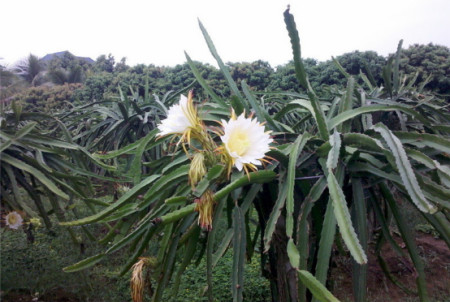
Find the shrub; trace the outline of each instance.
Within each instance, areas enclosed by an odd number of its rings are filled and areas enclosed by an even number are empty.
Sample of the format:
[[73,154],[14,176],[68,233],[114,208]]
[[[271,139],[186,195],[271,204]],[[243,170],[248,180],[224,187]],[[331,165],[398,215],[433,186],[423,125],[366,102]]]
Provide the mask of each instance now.
[[53,113],[73,107],[72,103],[73,103],[75,99],[74,95],[75,91],[82,88],[82,84],[77,83],[73,84],[69,84],[52,86],[41,86],[28,88],[18,94],[15,95],[12,100],[22,103],[24,111],[30,112]]

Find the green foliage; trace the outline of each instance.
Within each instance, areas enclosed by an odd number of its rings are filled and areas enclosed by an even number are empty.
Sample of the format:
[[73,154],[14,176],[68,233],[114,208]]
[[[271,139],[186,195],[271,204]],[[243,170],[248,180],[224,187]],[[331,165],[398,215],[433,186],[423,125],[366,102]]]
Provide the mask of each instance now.
[[2,102],[7,100],[7,99],[15,94],[21,92],[24,87],[24,83],[19,77],[16,73],[2,65],[0,65],[0,99]]
[[[288,10],[283,13],[295,60],[275,71],[265,62],[224,64],[203,23],[198,23],[211,54],[217,61],[218,69],[193,61],[186,53],[187,63],[168,68],[140,65],[128,68],[124,59],[118,67],[112,55],[99,57],[95,66],[96,73],[88,77],[83,88],[76,95],[83,103],[59,117],[64,123],[54,136],[46,136],[41,125],[22,118],[21,108],[14,101],[2,133],[2,184],[9,207],[27,210],[17,183],[26,188],[35,203],[41,190],[46,191],[54,212],[59,213],[54,197],[66,199],[74,194],[86,202],[94,202],[101,207],[89,216],[68,222],[59,214],[60,223],[68,227],[99,223],[109,225],[109,230],[98,242],[110,244],[101,251],[65,268],[68,273],[96,267],[117,252],[129,246],[130,253],[120,271],[122,276],[143,256],[156,260],[146,267],[152,272],[154,289],[153,301],[163,301],[169,296],[196,299],[244,301],[252,296],[245,279],[250,264],[258,258],[262,274],[270,284],[272,301],[306,301],[310,293],[315,301],[334,301],[335,297],[329,292],[329,266],[334,257],[333,248],[338,245],[340,253],[354,260],[352,273],[354,296],[363,301],[367,299],[366,291],[369,241],[375,237],[375,252],[382,267],[381,245],[385,242],[400,250],[390,234],[390,225],[397,229],[404,242],[417,274],[417,288],[421,301],[428,301],[425,271],[402,208],[405,203],[432,226],[450,247],[450,230],[448,218],[450,191],[450,113],[446,100],[426,91],[424,81],[418,86],[417,78],[404,77],[401,40],[395,54],[387,60],[373,52],[353,52],[324,63],[302,58],[300,40],[294,19]],[[229,118],[231,107],[237,113],[250,112],[271,131],[274,142],[267,165],[246,175],[228,166],[217,122]],[[193,125],[185,132],[169,140],[158,136],[157,126],[168,114],[168,109],[177,102],[179,95],[193,86],[199,115],[205,126]],[[93,199],[80,187],[82,180],[68,172],[109,180],[116,179],[134,185],[124,194],[107,203]],[[188,282],[192,263],[201,264],[202,276],[194,275],[206,287],[192,295],[181,281]],[[199,154],[204,158],[199,180],[192,183],[193,159]],[[228,292],[222,297],[222,270],[218,270],[223,260],[228,270]],[[202,230],[199,226],[207,208],[213,224]],[[255,299],[268,298],[266,292],[256,294]],[[50,157],[59,164],[46,167]],[[48,214],[45,206],[39,212],[44,218]]]
[[62,85],[66,83],[82,83],[85,79],[86,73],[88,73],[91,67],[91,63],[90,63],[85,59],[76,57],[68,51],[61,53],[56,54],[50,61],[45,62],[45,66],[47,70],[47,76],[51,82],[57,85]]
[[450,80],[448,76],[450,72],[450,49],[445,46],[431,44],[423,45],[415,44],[404,50],[401,57],[400,68],[406,75],[412,78],[418,73],[417,83],[420,83],[424,81],[430,76],[431,78],[426,87],[430,90],[435,91],[439,93],[448,95],[450,92]]
[[66,244],[66,240],[70,240],[62,228],[57,228],[53,234],[46,232],[41,229],[28,231],[29,236],[33,236],[34,242],[27,241],[27,234],[24,232],[7,230],[2,234],[1,247],[1,259],[2,263],[1,270],[2,277],[1,282],[1,286],[2,290],[7,292],[14,289],[27,289],[31,293],[39,292],[41,295],[53,288],[62,287],[72,290],[78,290],[76,284],[83,285],[83,280],[80,275],[73,274],[65,277],[61,268],[79,258],[79,250],[75,249],[67,249],[64,259],[59,254]]
[[[62,123],[55,117],[41,113],[23,112],[21,105],[13,101],[10,107],[3,108],[1,119],[0,135],[1,147],[1,183],[2,207],[9,211],[16,210],[21,210],[31,217],[40,216],[48,229],[52,226],[50,216],[54,214],[60,222],[67,218],[65,208],[71,206],[73,196],[87,198],[93,191],[90,180],[86,175],[95,176],[84,169],[86,163],[90,161],[97,162],[84,149],[73,143],[70,134]],[[80,243],[71,230],[69,231],[75,244]]]
[[[309,79],[311,86],[318,95],[323,96],[329,96],[334,94],[329,86],[342,87],[346,85],[347,79],[338,69],[332,59],[324,62],[318,62],[312,58],[307,58],[302,61]],[[372,75],[376,84],[381,84],[381,70],[386,61],[385,57],[379,56],[376,52],[370,51],[363,52],[355,51],[353,52],[344,54],[336,57],[336,59],[349,74],[357,77],[361,72]],[[294,62],[292,61],[284,65],[277,67],[268,86],[270,91],[289,91],[302,92],[295,76]],[[363,81],[359,79],[361,85]]]
[[23,105],[23,110],[27,112],[37,112],[54,114],[58,112],[72,108],[75,100],[74,94],[83,86],[80,84],[67,84],[65,85],[31,87],[23,90],[19,93],[14,95],[11,100],[19,103]]
[[[35,225],[31,226],[27,224],[23,226],[23,231],[2,230],[2,237],[0,249],[1,269],[1,279],[2,299],[8,297],[10,292],[22,292],[24,296],[33,296],[47,300],[53,294],[60,292],[66,296],[59,298],[74,297],[82,301],[86,300],[105,301],[128,301],[130,297],[129,290],[129,276],[117,277],[117,271],[120,267],[120,259],[126,256],[126,252],[111,258],[108,264],[99,264],[92,271],[68,274],[64,272],[62,268],[80,259],[96,252],[101,248],[96,244],[86,242],[82,248],[68,248],[67,243],[72,239],[63,227],[55,226],[50,232],[43,228]],[[89,231],[93,233],[100,233],[102,228],[90,226]],[[77,229],[76,236],[81,238],[83,234]]]
[[[164,296],[163,300],[172,302],[179,301],[208,301],[208,298],[202,295],[205,289],[206,279],[205,270],[206,272],[206,263],[204,259],[196,266],[191,264],[181,278],[181,285],[176,296],[171,296],[171,292],[169,289]],[[244,279],[245,284],[244,301],[271,301],[270,296],[269,281],[261,276],[260,269],[259,257],[255,256],[252,260],[247,263]],[[215,301],[232,301],[229,293],[231,285],[230,276],[232,273],[233,261],[232,252],[230,249],[218,262],[213,272],[213,293]]]
[[114,73],[115,60],[114,55],[113,57],[110,53],[108,56],[104,55],[102,55],[97,58],[93,67],[95,71],[100,72]]
[[84,85],[80,89],[75,92],[76,98],[84,102],[93,102],[103,100],[104,95],[108,90],[111,85],[113,79],[113,75],[109,73],[104,72],[102,73],[96,73],[90,76],[85,80]]
[[54,84],[61,85],[65,84],[66,83],[80,83],[83,81],[83,77],[82,70],[81,66],[75,66],[68,70],[58,69],[49,70],[48,75],[48,76]]
[[[131,275],[118,276],[122,259],[129,256],[128,250],[117,253],[106,261],[98,263],[88,271],[67,274],[62,268],[88,256],[93,255],[101,251],[103,247],[92,243],[84,245],[84,254],[80,254],[80,249],[67,249],[68,234],[62,227],[56,226],[49,232],[42,228],[34,226],[29,232],[3,230],[0,249],[1,267],[1,279],[2,299],[9,293],[20,290],[30,296],[47,297],[56,290],[60,290],[67,296],[71,294],[78,299],[83,300],[108,301],[115,302],[130,301],[129,279]],[[206,280],[205,274],[206,264],[203,259],[198,265],[193,264],[188,267],[182,277],[180,288],[176,296],[171,296],[171,291],[167,291],[164,295],[164,301],[204,301],[208,299],[202,295],[205,288]],[[268,281],[260,275],[259,257],[255,256],[246,266],[245,281],[246,290],[244,294],[246,301],[269,301],[270,293]],[[214,296],[219,301],[230,301],[229,295],[232,254],[230,250],[218,263],[214,271]],[[104,230],[97,226],[90,226],[89,231],[99,236]],[[34,241],[27,240],[27,234],[32,236]]]
[[233,79],[236,83],[241,83],[243,80],[253,91],[264,91],[269,85],[272,76],[274,72],[272,68],[269,63],[260,60],[249,63],[229,63],[228,65],[231,71],[231,75]]
[[74,56],[74,55],[67,51],[65,51],[61,53],[57,53],[50,61],[46,61],[46,67],[49,69],[60,68],[64,69],[68,69],[72,68],[76,66],[80,66],[82,67],[84,71],[86,71],[90,68],[91,64],[86,58],[78,57]]
[[148,134],[156,127],[156,123],[159,122],[159,115],[164,114],[164,103],[169,101],[175,96],[171,94],[165,95],[161,102],[157,96],[150,98],[147,92],[145,98],[139,96],[137,91],[131,90],[131,96],[124,95],[119,86],[120,96],[102,101],[76,107],[64,117],[67,123],[68,129],[72,132],[75,141],[89,150],[105,152],[106,151],[117,150],[128,144],[134,143]]
[[[367,51],[363,52],[355,51],[353,52],[344,54],[336,57],[337,62],[338,61],[348,74],[357,77],[362,72],[367,75],[371,74],[374,78],[374,80],[377,85],[381,84],[381,76],[382,67],[386,64],[386,59],[373,51]],[[341,73],[332,60],[330,60],[318,65],[316,73],[320,74],[319,84],[345,86],[347,81],[346,77]]]
[[[271,130],[277,147],[269,155],[277,160],[267,165],[265,170],[243,176],[235,171],[231,173],[229,184],[208,166],[209,172],[194,190],[187,184],[189,167],[184,154],[162,140],[156,140],[151,132],[140,140],[124,141],[111,152],[97,157],[106,160],[128,153],[135,156],[131,161],[135,169],[134,188],[95,215],[64,224],[68,226],[107,221],[130,222],[119,240],[104,252],[77,265],[85,267],[130,244],[135,252],[124,265],[123,274],[143,255],[156,258],[158,263],[152,269],[156,279],[154,301],[160,301],[174,276],[178,280],[190,263],[206,258],[206,292],[210,302],[214,297],[214,271],[232,246],[232,262],[230,299],[241,302],[246,294],[244,278],[246,257],[259,252],[263,274],[270,280],[272,299],[280,301],[297,300],[306,301],[308,289],[316,300],[327,301],[335,299],[326,288],[330,260],[333,256],[332,249],[336,242],[346,245],[341,250],[353,258],[356,266],[353,272],[355,295],[364,300],[367,275],[369,217],[376,217],[370,224],[385,225],[390,218],[401,234],[418,273],[417,284],[421,300],[428,300],[423,265],[398,205],[400,201],[407,202],[427,219],[450,246],[447,217],[449,192],[448,146],[450,142],[448,124],[450,115],[444,101],[426,93],[412,81],[402,81],[400,68],[401,42],[395,56],[382,68],[378,65],[382,60],[374,53],[353,53],[333,61],[335,68],[332,73],[339,72],[340,81],[345,80],[347,88],[330,90],[329,99],[319,99],[311,82],[308,71],[316,66],[314,61],[304,61],[301,57],[300,41],[293,17],[287,9],[285,19],[293,50],[293,75],[307,95],[289,92],[269,93],[270,98],[258,97],[246,82],[251,80],[252,68],[265,70],[266,77],[271,73],[267,65],[224,65],[204,25],[199,24],[212,55],[216,60],[233,97],[223,99],[209,85],[205,73],[186,55],[194,76],[213,102],[203,102],[198,112],[207,125],[227,116],[231,105],[238,111],[253,109],[258,119],[267,122],[266,127]],[[200,231],[197,225],[196,203],[206,189],[213,189],[216,203],[212,231]],[[148,103],[159,110],[149,112],[157,120],[164,117],[170,98],[160,100],[156,98]],[[112,124],[125,121],[132,113],[125,97],[121,94],[122,109],[115,111]],[[195,136],[185,150],[191,158],[202,147],[202,141]],[[175,84],[187,85],[182,78],[189,73],[182,68],[172,78]],[[376,237],[393,244],[388,228],[384,227]],[[218,221],[222,216],[228,223],[219,230],[222,236],[217,236]],[[260,76],[253,87],[269,85]],[[157,239],[158,250],[147,247]],[[107,137],[100,137],[99,141],[112,141]],[[143,155],[147,163],[140,163]],[[142,167],[151,167],[150,173]],[[382,78],[384,87],[378,86]],[[221,142],[216,135],[213,140]]]
[[42,83],[44,66],[37,56],[30,54],[27,59],[25,59],[17,64],[14,69],[15,72],[28,83],[32,86],[36,86]]

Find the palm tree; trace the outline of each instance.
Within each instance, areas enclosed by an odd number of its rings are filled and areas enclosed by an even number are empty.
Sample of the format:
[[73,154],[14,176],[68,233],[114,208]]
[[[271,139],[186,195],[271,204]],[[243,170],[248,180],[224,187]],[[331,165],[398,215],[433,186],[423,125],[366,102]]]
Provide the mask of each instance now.
[[20,77],[33,86],[37,86],[42,80],[44,75],[44,67],[41,63],[38,57],[30,53],[29,57],[16,65],[15,71]]
[[83,82],[83,80],[84,76],[82,67],[79,65],[75,65],[75,66],[68,69],[58,68],[50,69],[48,72],[49,79],[55,84],[60,85],[67,83],[79,83]]
[[18,92],[23,85],[23,83],[13,71],[9,69],[5,66],[0,64],[0,101],[6,100],[7,99],[15,93]]

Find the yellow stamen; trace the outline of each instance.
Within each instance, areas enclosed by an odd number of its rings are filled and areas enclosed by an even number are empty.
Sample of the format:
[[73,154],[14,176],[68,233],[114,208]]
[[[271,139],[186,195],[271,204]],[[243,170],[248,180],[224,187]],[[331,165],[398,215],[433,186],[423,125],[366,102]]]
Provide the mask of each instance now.
[[250,141],[248,135],[248,133],[240,130],[241,129],[236,129],[230,136],[227,146],[228,146],[229,151],[234,152],[238,155],[241,156],[246,153],[248,149],[250,146]]

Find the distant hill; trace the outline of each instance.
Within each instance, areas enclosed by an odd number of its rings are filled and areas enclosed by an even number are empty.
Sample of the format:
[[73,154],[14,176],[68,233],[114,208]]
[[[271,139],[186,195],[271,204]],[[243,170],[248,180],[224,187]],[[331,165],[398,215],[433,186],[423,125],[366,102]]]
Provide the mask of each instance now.
[[59,52],[48,54],[41,58],[41,61],[44,62],[48,62],[55,58],[62,58],[65,56],[63,55],[69,54],[80,60],[87,62],[87,63],[92,64],[95,62],[94,60],[88,57],[83,57],[75,56],[68,51],[63,51]]

